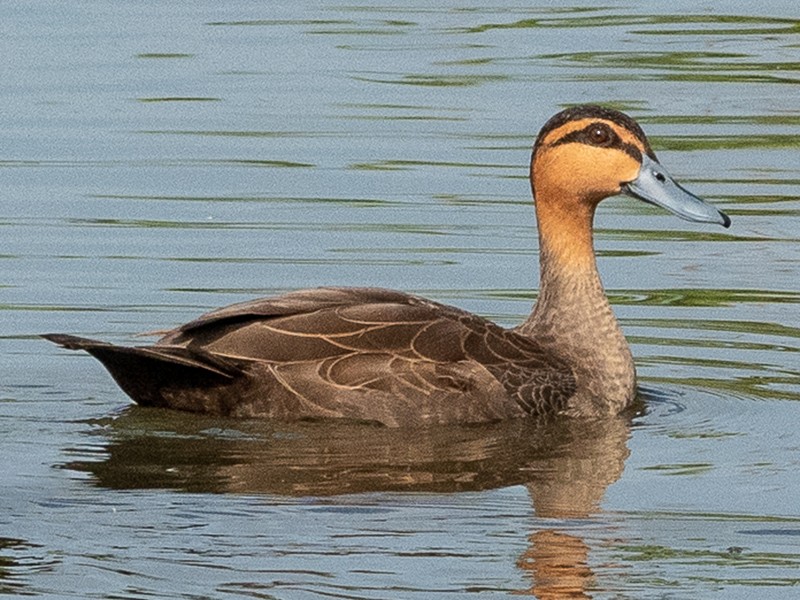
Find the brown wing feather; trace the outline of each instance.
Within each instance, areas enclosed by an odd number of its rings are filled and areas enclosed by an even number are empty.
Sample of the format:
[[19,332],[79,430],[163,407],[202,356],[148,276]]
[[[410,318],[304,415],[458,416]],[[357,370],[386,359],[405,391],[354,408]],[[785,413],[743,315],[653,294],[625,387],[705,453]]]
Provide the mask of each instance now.
[[186,333],[215,323],[232,322],[259,317],[269,318],[309,313],[338,306],[352,306],[361,304],[398,302],[403,303],[420,303],[435,304],[422,298],[400,292],[378,288],[321,287],[294,291],[279,296],[264,298],[233,304],[207,313],[183,325],[169,334]]
[[560,408],[574,392],[575,384],[571,371],[561,361],[544,353],[534,341],[459,309],[399,292],[372,288],[319,288],[233,305],[207,314],[165,336],[157,345],[194,348],[213,355],[258,362],[259,378],[266,382],[269,407],[263,398],[241,404],[240,413],[294,418],[307,412],[307,416],[340,416],[382,421],[484,421]]

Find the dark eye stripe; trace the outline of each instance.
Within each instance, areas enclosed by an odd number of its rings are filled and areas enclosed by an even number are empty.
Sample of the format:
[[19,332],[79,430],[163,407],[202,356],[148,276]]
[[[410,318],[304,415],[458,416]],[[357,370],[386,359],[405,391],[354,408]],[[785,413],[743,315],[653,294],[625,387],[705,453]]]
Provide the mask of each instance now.
[[[582,129],[573,131],[556,140],[552,145],[553,146],[569,143],[583,143],[591,146],[620,149],[638,161],[642,161],[642,155],[640,150],[632,144],[624,142],[613,129],[604,124],[593,123]],[[601,128],[608,133],[608,140],[599,145],[593,141],[592,132],[598,128]]]
[[640,142],[645,154],[656,160],[656,156],[651,149],[642,128],[630,117],[618,111],[594,105],[580,105],[565,109],[549,119],[542,128],[535,144],[536,147],[554,131],[571,122],[587,119],[596,119],[613,123],[628,131]]

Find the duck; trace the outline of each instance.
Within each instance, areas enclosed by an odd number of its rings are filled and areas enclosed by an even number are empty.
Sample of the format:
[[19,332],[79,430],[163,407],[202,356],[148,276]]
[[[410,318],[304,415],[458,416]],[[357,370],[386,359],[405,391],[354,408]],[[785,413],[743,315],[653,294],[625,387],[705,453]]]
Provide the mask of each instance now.
[[67,349],[86,351],[102,363],[122,390],[138,405],[230,417],[271,419],[277,421],[344,419],[393,427],[487,423],[508,419],[554,415],[595,418],[619,414],[631,406],[637,395],[636,372],[632,353],[605,293],[597,267],[593,238],[593,223],[597,205],[609,196],[624,195],[661,207],[686,220],[730,227],[729,216],[682,187],[659,162],[638,122],[620,111],[596,105],[577,105],[562,110],[545,122],[533,145],[529,174],[539,236],[540,283],[538,297],[527,319],[509,329],[470,312],[412,294],[373,287],[321,287],[242,302],[214,310],[172,330],[149,346],[123,346],[66,334],[46,334],[42,337]]

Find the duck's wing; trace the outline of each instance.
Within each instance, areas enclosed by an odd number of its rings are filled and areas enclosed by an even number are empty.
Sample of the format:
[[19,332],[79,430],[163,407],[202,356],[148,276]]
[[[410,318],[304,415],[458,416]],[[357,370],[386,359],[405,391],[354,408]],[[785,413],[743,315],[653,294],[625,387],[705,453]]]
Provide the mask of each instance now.
[[502,404],[500,396],[512,401],[514,409],[529,413],[556,411],[575,391],[575,380],[568,365],[546,352],[533,340],[460,309],[396,291],[373,288],[318,288],[232,305],[204,315],[161,338],[157,345],[186,347],[235,361],[250,360],[266,364],[283,386],[319,399],[327,387],[331,398],[356,397],[361,393],[378,392],[407,398],[412,404],[422,398],[460,396],[462,404],[474,397],[475,403]]
[[410,294],[379,288],[355,287],[321,287],[294,291],[277,296],[256,299],[230,305],[208,312],[168,333],[161,341],[171,340],[192,335],[206,328],[259,319],[273,319],[296,315],[309,314],[339,307],[369,304],[377,305],[386,304],[407,304],[411,306],[419,306],[426,305],[431,307],[452,308]]

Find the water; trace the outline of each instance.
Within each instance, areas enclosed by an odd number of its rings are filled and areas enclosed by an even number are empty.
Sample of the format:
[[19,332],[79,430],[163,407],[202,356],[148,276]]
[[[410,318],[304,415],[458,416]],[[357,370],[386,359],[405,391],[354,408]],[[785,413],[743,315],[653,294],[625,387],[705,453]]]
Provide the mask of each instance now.
[[[41,3],[4,4],[0,128],[0,340],[0,478],[0,595],[58,598],[493,598],[526,593],[542,598],[787,598],[798,594],[800,557],[800,373],[799,364],[800,203],[798,22],[793,2],[751,8],[736,4],[613,2],[604,6],[453,3],[370,6],[350,3]],[[513,325],[526,315],[535,296],[537,246],[526,176],[531,141],[547,117],[566,104],[592,101],[623,108],[641,121],[662,161],[684,184],[726,210],[734,220],[730,231],[690,224],[630,200],[608,200],[598,213],[597,244],[604,281],[636,355],[645,403],[636,415],[599,424],[519,423],[403,433],[362,427],[228,421],[134,408],[92,358],[62,351],[35,336],[60,330],[129,344],[133,333],[174,326],[214,307],[260,295],[325,284],[385,286],[425,294]]]

